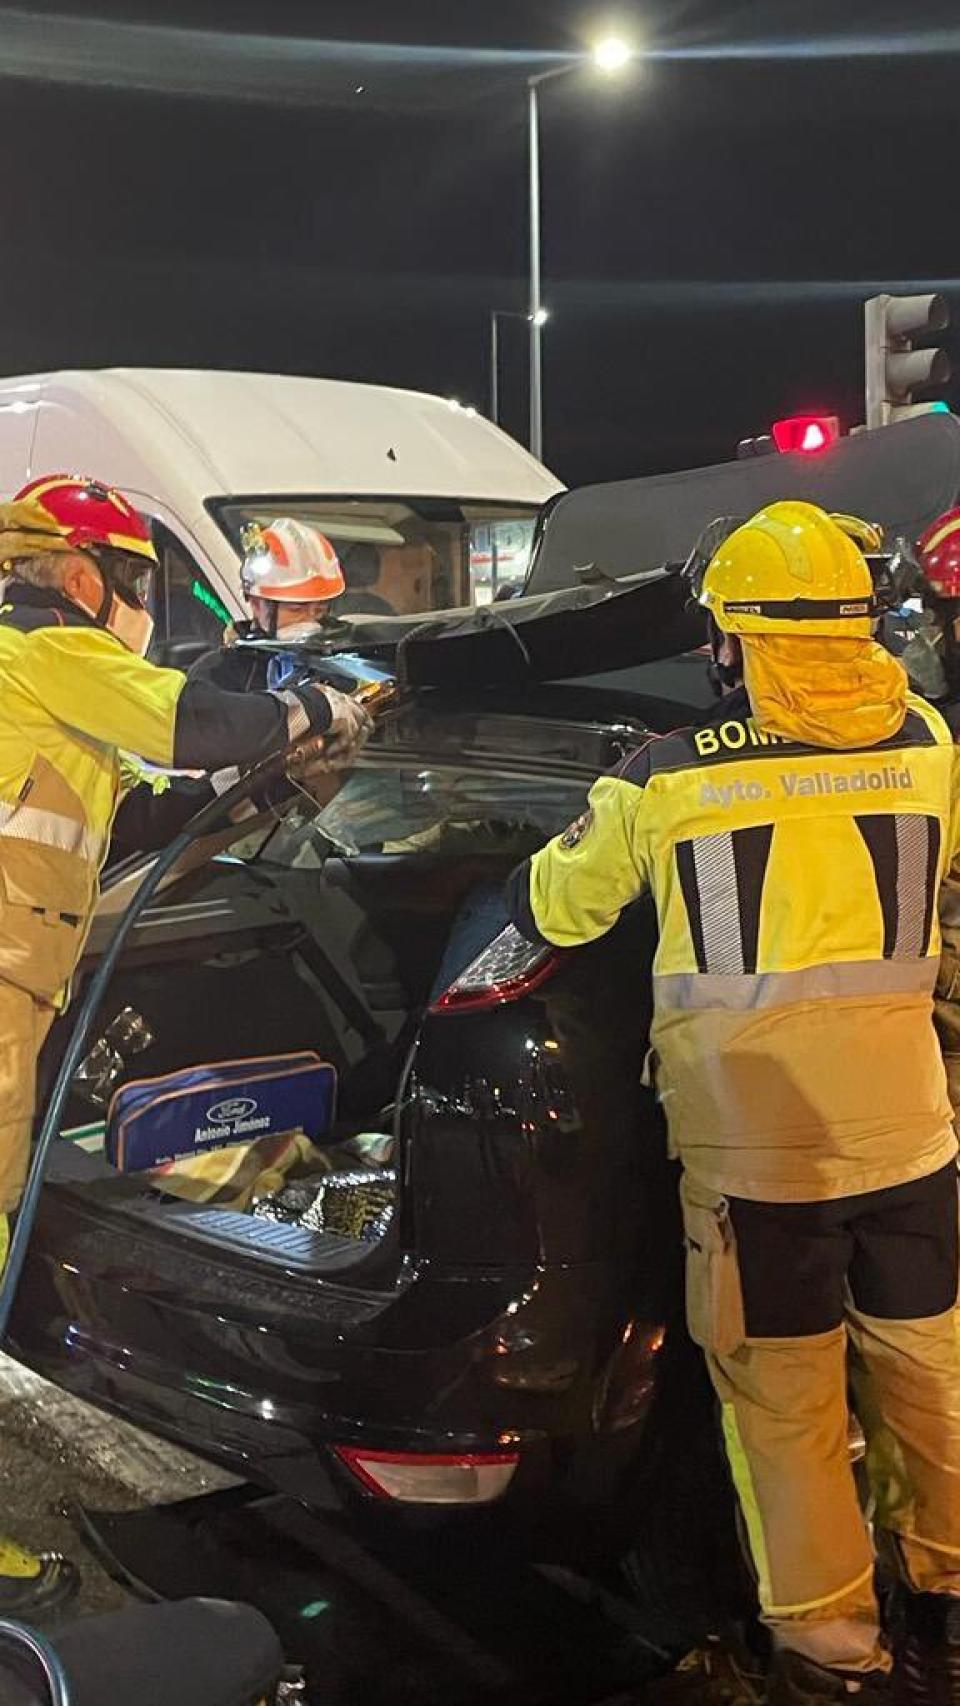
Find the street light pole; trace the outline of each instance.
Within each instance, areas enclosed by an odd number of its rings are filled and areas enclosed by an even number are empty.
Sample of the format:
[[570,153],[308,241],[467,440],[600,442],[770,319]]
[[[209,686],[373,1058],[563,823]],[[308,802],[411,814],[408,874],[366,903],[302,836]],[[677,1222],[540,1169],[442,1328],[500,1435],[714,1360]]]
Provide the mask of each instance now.
[[[500,356],[500,320],[516,320],[531,321],[531,316],[527,312],[502,308],[490,310],[490,350],[489,354],[490,366],[489,384],[490,396],[490,417],[494,424],[499,424],[499,409],[500,389],[499,378]],[[538,327],[543,325],[549,317],[548,311],[542,307],[538,310],[536,321]]]
[[624,68],[633,56],[633,49],[617,38],[608,38],[598,43],[591,54],[576,57],[569,62],[529,77],[527,81],[528,158],[529,174],[529,310],[530,340],[529,381],[529,443],[532,454],[542,460],[543,438],[542,366],[542,329],[546,316],[541,303],[541,196],[539,90],[541,83],[575,72],[591,61],[604,74],[615,74]]
[[492,310],[490,316],[490,418],[495,425],[499,423],[499,318],[497,310]]
[[541,188],[539,88],[543,82],[565,75],[580,68],[580,60],[528,77],[529,251],[529,443],[532,454],[542,461],[543,439],[542,367],[542,331],[547,315],[541,301]]
[[529,262],[529,325],[530,345],[529,368],[529,441],[531,452],[538,460],[542,460],[543,437],[542,422],[542,361],[541,246],[539,113],[539,77],[531,77],[528,82],[529,216],[530,257]]

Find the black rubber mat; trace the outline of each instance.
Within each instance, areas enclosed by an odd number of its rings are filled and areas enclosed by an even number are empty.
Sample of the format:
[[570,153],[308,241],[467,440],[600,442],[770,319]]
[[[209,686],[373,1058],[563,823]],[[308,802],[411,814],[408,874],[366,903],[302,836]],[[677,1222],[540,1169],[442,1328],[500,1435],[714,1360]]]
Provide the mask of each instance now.
[[175,1225],[178,1236],[196,1239],[227,1249],[237,1249],[274,1267],[310,1274],[336,1270],[346,1272],[351,1257],[359,1262],[370,1255],[370,1247],[353,1239],[217,1208],[199,1208],[192,1204],[164,1205],[161,1217],[155,1202],[146,1201],[125,1205],[125,1213],[150,1220],[152,1224]]

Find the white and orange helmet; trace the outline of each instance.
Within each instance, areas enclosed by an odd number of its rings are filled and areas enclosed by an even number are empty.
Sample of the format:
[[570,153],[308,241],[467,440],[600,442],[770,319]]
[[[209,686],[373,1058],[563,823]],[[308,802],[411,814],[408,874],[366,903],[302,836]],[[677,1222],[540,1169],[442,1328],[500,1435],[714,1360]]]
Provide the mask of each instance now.
[[343,573],[334,545],[319,528],[294,517],[280,517],[263,526],[255,522],[244,529],[242,540],[243,548],[242,583],[246,598],[260,598],[280,603],[312,603],[336,599],[346,589]]

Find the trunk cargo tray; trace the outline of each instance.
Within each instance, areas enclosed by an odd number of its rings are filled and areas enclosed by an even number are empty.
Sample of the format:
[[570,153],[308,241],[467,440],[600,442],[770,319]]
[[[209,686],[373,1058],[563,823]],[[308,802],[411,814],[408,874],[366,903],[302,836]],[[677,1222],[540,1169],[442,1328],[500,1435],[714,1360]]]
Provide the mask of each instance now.
[[332,1268],[342,1267],[352,1256],[358,1261],[370,1255],[377,1246],[329,1233],[318,1232],[230,1210],[200,1207],[184,1203],[157,1205],[154,1201],[124,1204],[124,1212],[158,1225],[174,1227],[178,1236],[194,1238],[221,1248],[240,1251],[253,1259],[306,1274],[321,1274]]

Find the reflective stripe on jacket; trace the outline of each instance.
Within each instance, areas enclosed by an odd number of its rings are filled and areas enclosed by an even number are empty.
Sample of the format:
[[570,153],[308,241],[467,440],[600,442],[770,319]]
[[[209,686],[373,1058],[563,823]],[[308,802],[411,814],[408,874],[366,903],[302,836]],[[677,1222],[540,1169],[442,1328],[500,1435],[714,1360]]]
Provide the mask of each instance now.
[[942,944],[934,1007],[935,1022],[946,1069],[949,1093],[955,1119],[960,1116],[960,869],[955,865],[942,884],[938,904]]
[[653,740],[592,788],[588,817],[549,843],[514,881],[514,916],[520,928],[565,948],[589,941],[611,928],[625,904],[652,889],[659,919],[651,1042],[673,1149],[698,1181],[732,1195],[770,1201],[804,1201],[858,1194],[932,1173],[956,1152],[945,1075],[930,1014],[940,946],[935,902],[940,879],[956,845],[957,753],[945,719],[913,696],[899,734],[871,748],[826,751],[772,737],[757,728],[743,693],[727,701],[715,724]]
[[251,762],[329,724],[329,709],[321,696],[224,693],[206,684],[189,685],[180,671],[159,668],[131,652],[51,592],[16,585],[0,609],[0,978],[47,1000],[60,999],[81,952],[121,790],[121,747],[156,765],[198,771]]

